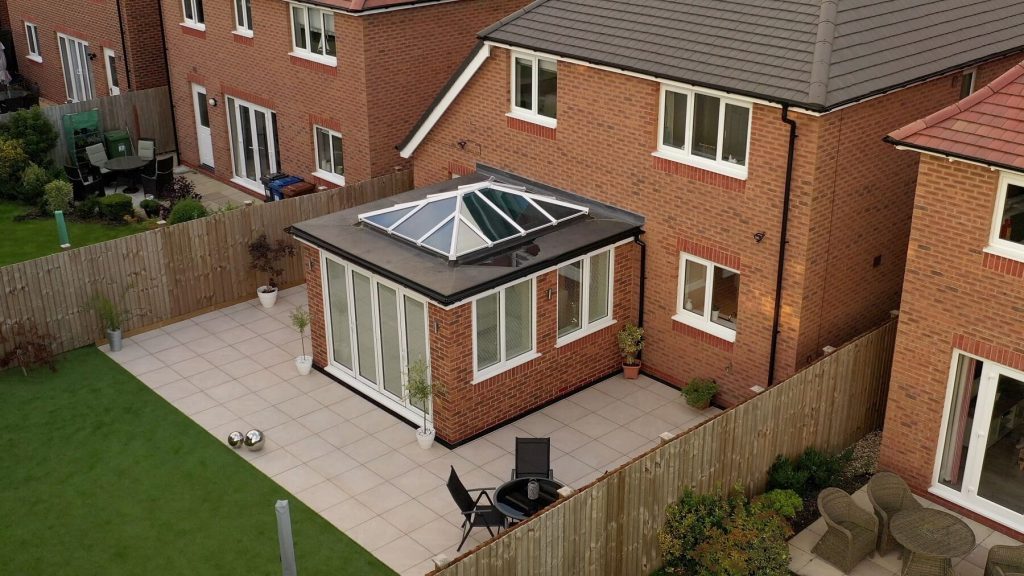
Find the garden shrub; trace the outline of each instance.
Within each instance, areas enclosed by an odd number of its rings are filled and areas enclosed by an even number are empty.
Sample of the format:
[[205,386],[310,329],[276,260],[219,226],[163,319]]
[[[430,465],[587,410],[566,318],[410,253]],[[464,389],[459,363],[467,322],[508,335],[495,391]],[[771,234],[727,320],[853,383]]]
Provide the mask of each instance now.
[[9,321],[0,326],[0,348],[6,349],[5,353],[0,356],[0,370],[13,366],[18,366],[26,376],[28,369],[45,366],[56,372],[56,360],[50,343],[54,340],[49,334],[41,331],[33,324],[14,321]]
[[19,110],[9,115],[9,119],[0,126],[0,137],[20,141],[25,153],[32,162],[41,166],[47,166],[51,164],[51,152],[55,147],[59,136],[58,132],[37,106],[27,110]]
[[20,200],[21,191],[22,175],[29,164],[29,160],[20,142],[0,136],[0,199]]
[[837,455],[831,456],[812,447],[808,447],[796,460],[778,456],[769,471],[768,484],[769,489],[783,489],[792,490],[805,497],[832,485],[838,480],[852,457],[852,453],[849,449]]
[[79,218],[84,220],[93,219],[99,217],[100,211],[100,199],[94,196],[90,196],[75,203],[73,210],[74,215]]
[[170,185],[165,192],[168,202],[172,209],[179,202],[185,200],[194,200],[198,202],[202,200],[202,196],[195,192],[195,185],[191,180],[184,176],[179,176],[174,177]]
[[34,163],[30,163],[25,169],[22,174],[20,193],[19,200],[24,203],[33,206],[42,206],[44,198],[44,190],[47,184],[54,180],[50,172],[44,168]]
[[131,196],[125,194],[118,193],[99,198],[99,212],[101,217],[113,223],[124,223],[126,218],[133,216],[135,212]]
[[140,202],[140,206],[148,218],[152,218],[159,215],[163,206],[161,203],[153,199],[145,199]]
[[801,497],[797,492],[787,489],[775,489],[769,491],[754,498],[751,503],[752,509],[767,509],[775,512],[787,519],[793,519],[803,508],[803,501]]
[[177,202],[171,210],[168,221],[171,225],[197,219],[207,216],[208,213],[206,209],[198,200],[192,199],[185,199]]
[[60,210],[66,213],[70,210],[73,199],[73,188],[71,183],[61,180],[52,180],[44,186],[44,203],[47,211],[50,213]]
[[689,406],[701,409],[706,409],[719,389],[714,379],[705,378],[692,378],[686,386],[681,391]]
[[782,490],[790,490],[802,495],[808,492],[808,482],[810,474],[807,470],[798,467],[797,463],[790,459],[779,455],[769,470],[767,486],[769,490],[779,489]]

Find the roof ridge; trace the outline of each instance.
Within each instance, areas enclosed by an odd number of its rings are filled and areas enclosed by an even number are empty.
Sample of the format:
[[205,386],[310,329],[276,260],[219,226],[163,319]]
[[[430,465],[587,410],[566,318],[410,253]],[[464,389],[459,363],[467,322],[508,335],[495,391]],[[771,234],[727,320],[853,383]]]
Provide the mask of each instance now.
[[816,35],[815,46],[808,89],[808,101],[825,106],[827,99],[827,91],[830,75],[830,70],[838,9],[838,0],[823,0],[821,3]]
[[513,20],[517,19],[537,7],[548,2],[550,0],[534,0],[534,1],[481,30],[477,35],[478,38],[483,38],[492,33]]

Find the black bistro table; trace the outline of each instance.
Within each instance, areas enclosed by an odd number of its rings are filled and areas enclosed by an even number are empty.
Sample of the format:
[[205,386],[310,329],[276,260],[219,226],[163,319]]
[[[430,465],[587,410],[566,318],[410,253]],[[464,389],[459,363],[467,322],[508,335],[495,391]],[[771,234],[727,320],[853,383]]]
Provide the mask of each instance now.
[[134,193],[139,190],[138,183],[139,170],[148,164],[151,160],[138,156],[131,155],[112,158],[106,161],[103,167],[112,172],[127,174],[130,184],[124,190],[129,193]]
[[[553,479],[541,478],[519,478],[504,483],[495,489],[494,500],[495,507],[507,517],[516,521],[525,520],[558,500],[559,496],[557,491],[565,485]],[[537,499],[531,501],[528,497],[528,485],[531,480],[537,481],[539,485],[539,494]]]

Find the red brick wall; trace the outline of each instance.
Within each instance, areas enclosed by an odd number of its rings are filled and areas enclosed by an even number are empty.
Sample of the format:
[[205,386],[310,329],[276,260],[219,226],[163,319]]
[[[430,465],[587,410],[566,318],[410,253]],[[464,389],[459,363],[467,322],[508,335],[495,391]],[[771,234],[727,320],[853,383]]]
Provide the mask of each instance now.
[[314,365],[324,368],[328,363],[326,328],[326,312],[324,307],[320,251],[305,244],[301,244],[301,253],[305,274],[308,308],[310,315],[310,337],[313,353]]

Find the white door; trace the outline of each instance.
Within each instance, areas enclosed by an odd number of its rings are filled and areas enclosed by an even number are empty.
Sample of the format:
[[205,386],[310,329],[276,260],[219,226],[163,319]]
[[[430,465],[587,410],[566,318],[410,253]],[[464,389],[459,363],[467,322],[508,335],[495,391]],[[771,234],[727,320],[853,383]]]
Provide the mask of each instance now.
[[58,34],[58,38],[63,72],[68,100],[75,102],[92,99],[94,96],[90,62],[87,43],[69,36]]
[[117,61],[115,52],[109,48],[104,48],[104,60],[107,79],[108,91],[109,95],[114,96],[121,93],[117,73]]
[[213,168],[214,166],[214,159],[212,139],[209,118],[207,93],[205,87],[197,84],[192,84],[193,99],[195,111],[196,130],[199,158],[200,164]]
[[278,172],[279,156],[276,129],[276,113],[272,110],[231,97],[227,97],[229,126],[231,133],[233,167],[235,180],[255,191],[264,192],[260,177]]

